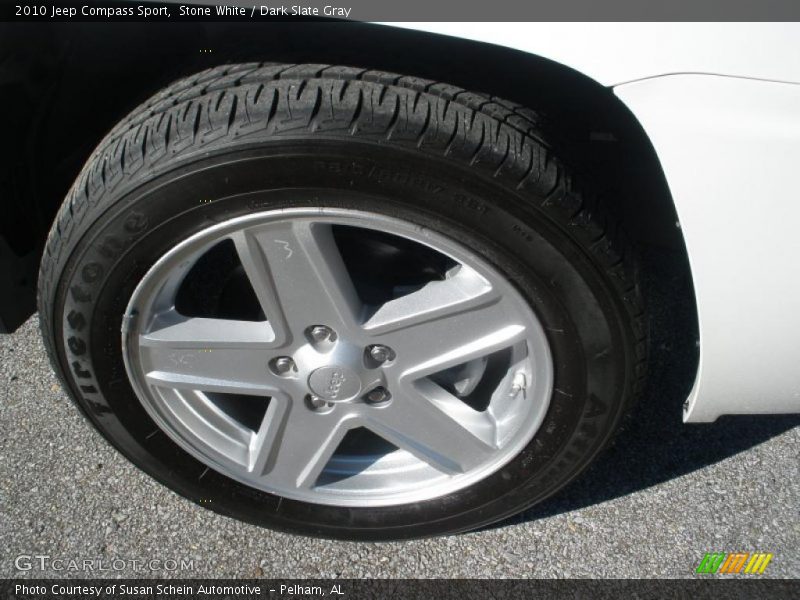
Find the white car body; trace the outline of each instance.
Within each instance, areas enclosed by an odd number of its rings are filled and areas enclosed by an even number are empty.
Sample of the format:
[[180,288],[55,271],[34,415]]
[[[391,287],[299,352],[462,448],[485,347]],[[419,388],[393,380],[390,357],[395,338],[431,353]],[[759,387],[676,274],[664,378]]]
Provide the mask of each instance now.
[[642,125],[655,148],[673,198],[687,248],[696,297],[699,326],[700,357],[695,382],[683,415],[687,422],[709,422],[724,414],[756,414],[800,412],[800,241],[800,194],[795,177],[800,160],[800,24],[702,23],[386,23],[510,47],[563,64],[612,89]]

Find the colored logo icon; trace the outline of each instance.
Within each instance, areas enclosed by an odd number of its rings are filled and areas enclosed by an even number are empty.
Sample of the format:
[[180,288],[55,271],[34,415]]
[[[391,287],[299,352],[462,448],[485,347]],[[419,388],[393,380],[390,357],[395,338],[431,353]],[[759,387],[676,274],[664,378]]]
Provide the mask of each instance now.
[[711,574],[717,573],[720,574],[763,574],[773,557],[773,553],[750,553],[746,552],[730,553],[717,552],[715,553],[706,553],[702,560],[696,569],[696,573]]

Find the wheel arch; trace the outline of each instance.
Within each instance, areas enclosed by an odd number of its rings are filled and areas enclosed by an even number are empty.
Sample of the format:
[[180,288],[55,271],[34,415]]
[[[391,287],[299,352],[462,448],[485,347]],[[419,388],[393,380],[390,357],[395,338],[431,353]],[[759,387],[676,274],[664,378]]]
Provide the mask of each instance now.
[[[174,79],[218,64],[255,61],[343,64],[395,72],[436,80],[511,100],[540,112],[559,125],[576,159],[606,190],[606,200],[639,246],[667,252],[682,276],[692,281],[671,195],[654,149],[636,118],[609,89],[573,69],[544,58],[505,47],[424,32],[365,23],[277,22],[271,23],[154,23],[143,29],[135,24],[61,23],[9,28],[0,47],[8,80],[17,93],[9,97],[9,108],[21,116],[12,143],[25,149],[15,172],[4,174],[4,194],[22,211],[25,227],[0,232],[18,256],[40,253],[53,217],[84,162],[105,133],[135,107]],[[696,311],[693,297],[684,300]],[[5,323],[10,330],[19,323]]]

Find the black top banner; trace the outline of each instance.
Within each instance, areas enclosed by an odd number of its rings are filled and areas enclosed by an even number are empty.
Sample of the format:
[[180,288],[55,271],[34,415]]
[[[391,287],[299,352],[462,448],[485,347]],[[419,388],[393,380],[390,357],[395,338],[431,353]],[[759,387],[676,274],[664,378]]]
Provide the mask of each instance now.
[[145,0],[107,2],[56,1],[0,3],[0,20],[7,21],[221,21],[262,21],[296,19],[326,19],[391,22],[454,21],[466,22],[473,21],[671,21],[800,21],[800,2],[792,0],[673,0],[666,2],[635,0],[461,0],[432,2],[427,0],[295,0],[288,2],[277,0],[213,2],[205,0],[183,3],[178,1],[152,2]]

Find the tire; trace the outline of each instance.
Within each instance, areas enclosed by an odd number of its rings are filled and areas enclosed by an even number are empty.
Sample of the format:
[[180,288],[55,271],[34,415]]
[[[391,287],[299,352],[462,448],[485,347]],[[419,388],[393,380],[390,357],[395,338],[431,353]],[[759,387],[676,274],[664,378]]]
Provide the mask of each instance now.
[[[77,178],[52,227],[39,274],[39,306],[42,331],[53,364],[74,401],[107,440],[137,466],[168,487],[201,506],[247,522],[296,533],[336,538],[386,540],[468,531],[504,519],[552,495],[580,473],[603,448],[642,387],[645,374],[645,329],[634,256],[623,232],[586,183],[554,151],[536,114],[518,105],[444,84],[389,73],[322,65],[241,64],[214,68],[178,81],[132,112],[102,141]],[[130,377],[119,333],[134,327],[129,310],[136,289],[160,258],[186,240],[218,224],[262,212],[307,207],[370,213],[455,241],[503,276],[540,322],[552,357],[552,380],[545,413],[531,438],[508,461],[468,485],[431,498],[376,506],[334,505],[278,496],[224,474],[174,440],[145,407]]]

